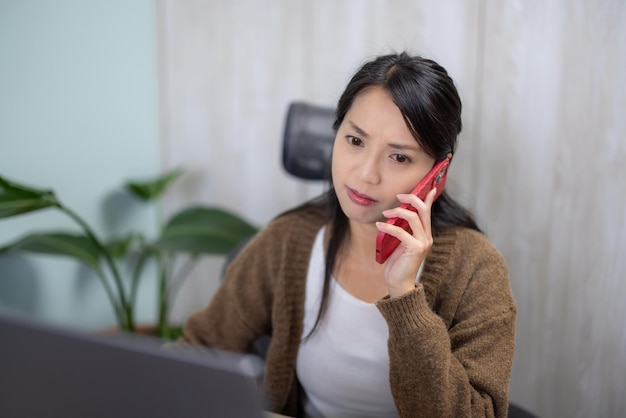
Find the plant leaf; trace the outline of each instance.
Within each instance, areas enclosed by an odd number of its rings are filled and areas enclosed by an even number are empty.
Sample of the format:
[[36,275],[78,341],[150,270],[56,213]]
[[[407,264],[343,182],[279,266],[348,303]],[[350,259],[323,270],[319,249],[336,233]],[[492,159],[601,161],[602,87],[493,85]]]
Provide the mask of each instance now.
[[0,253],[7,251],[20,251],[52,255],[67,256],[83,262],[96,269],[99,268],[100,253],[97,248],[91,240],[85,236],[81,235],[74,235],[62,232],[54,232],[50,233],[37,233],[28,235],[9,245],[0,249]]
[[132,233],[126,236],[126,237],[107,242],[104,246],[114,259],[120,259],[127,255],[132,248],[135,243],[141,241],[141,237],[136,234]]
[[161,236],[155,245],[164,250],[193,253],[216,254],[227,254],[243,240],[255,234],[258,229],[233,213],[218,208],[206,207],[194,207],[182,211],[171,218],[166,225]]
[[6,218],[50,207],[59,205],[59,203],[51,190],[47,190],[37,189],[9,181],[0,175],[0,218]]
[[139,182],[133,181],[126,182],[125,188],[135,196],[146,201],[152,200],[161,196],[168,186],[182,174],[182,170],[178,169],[175,169],[163,175],[151,180]]

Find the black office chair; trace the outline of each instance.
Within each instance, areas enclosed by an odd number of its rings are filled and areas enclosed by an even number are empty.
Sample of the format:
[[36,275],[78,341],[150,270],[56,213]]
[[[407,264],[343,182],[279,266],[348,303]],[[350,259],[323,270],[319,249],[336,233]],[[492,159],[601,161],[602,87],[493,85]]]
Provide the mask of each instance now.
[[[290,174],[301,179],[318,181],[327,179],[329,168],[330,157],[335,136],[335,132],[332,126],[335,118],[335,113],[333,108],[314,105],[302,102],[293,102],[289,106],[283,134],[282,163],[285,170]],[[508,414],[509,418],[537,418],[535,415],[516,405],[509,403]],[[263,336],[256,341],[253,347],[254,352],[263,358],[265,357],[271,336]],[[226,267],[246,244],[248,241],[242,243],[229,254],[224,265],[223,274]]]
[[538,418],[537,416],[531,413],[525,409],[512,403],[509,403],[508,412],[508,417],[511,418]]
[[295,102],[290,104],[287,115],[283,137],[282,163],[286,171],[296,177],[309,180],[324,180],[327,174],[335,133],[332,126],[335,118],[334,109],[300,102]]

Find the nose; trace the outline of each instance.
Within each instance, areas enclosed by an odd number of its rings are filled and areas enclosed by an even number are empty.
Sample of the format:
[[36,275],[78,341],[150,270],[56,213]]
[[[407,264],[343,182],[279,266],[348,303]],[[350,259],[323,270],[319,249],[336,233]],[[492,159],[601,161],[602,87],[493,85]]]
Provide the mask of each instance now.
[[367,184],[379,184],[381,180],[379,161],[378,156],[373,153],[367,153],[364,157],[360,165],[359,170],[359,175],[361,181]]

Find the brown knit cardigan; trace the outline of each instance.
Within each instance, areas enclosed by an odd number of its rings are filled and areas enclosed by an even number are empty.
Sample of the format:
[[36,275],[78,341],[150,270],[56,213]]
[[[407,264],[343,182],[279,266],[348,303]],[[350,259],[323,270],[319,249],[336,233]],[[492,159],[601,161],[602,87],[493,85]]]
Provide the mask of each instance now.
[[[420,282],[414,290],[400,297],[380,299],[376,304],[388,324],[389,332],[388,342],[391,390],[400,417],[507,417],[509,379],[513,362],[516,307],[511,291],[506,264],[501,256],[484,235],[466,228],[443,228],[435,232],[433,245],[426,259]],[[246,353],[258,336],[268,334],[272,336],[266,359],[264,386],[271,410],[290,416],[297,416],[299,396],[295,367],[302,334],[306,276],[314,238],[326,220],[320,210],[311,208],[290,213],[274,220],[250,242],[228,269],[224,281],[206,308],[190,316],[185,326],[183,338],[186,342]]]

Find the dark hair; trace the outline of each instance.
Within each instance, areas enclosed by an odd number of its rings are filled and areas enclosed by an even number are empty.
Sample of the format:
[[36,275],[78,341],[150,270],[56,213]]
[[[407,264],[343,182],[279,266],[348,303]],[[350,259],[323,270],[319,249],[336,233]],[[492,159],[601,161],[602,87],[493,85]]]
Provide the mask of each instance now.
[[[423,150],[429,155],[437,160],[445,159],[448,154],[453,154],[456,148],[458,135],[462,128],[461,115],[462,105],[453,81],[444,68],[434,61],[402,52],[403,53],[380,56],[362,66],[352,78],[338,101],[333,128],[337,130],[358,94],[368,87],[376,86],[381,87],[387,92],[404,117],[407,126]],[[318,327],[326,309],[330,280],[337,258],[337,254],[348,230],[348,219],[342,211],[329,174],[329,190],[312,204],[326,204],[331,225],[329,242],[326,254],[325,277],[322,301],[314,327],[306,338],[312,335]],[[433,204],[431,218],[434,235],[440,227],[461,226],[480,231],[471,214],[444,191]]]

